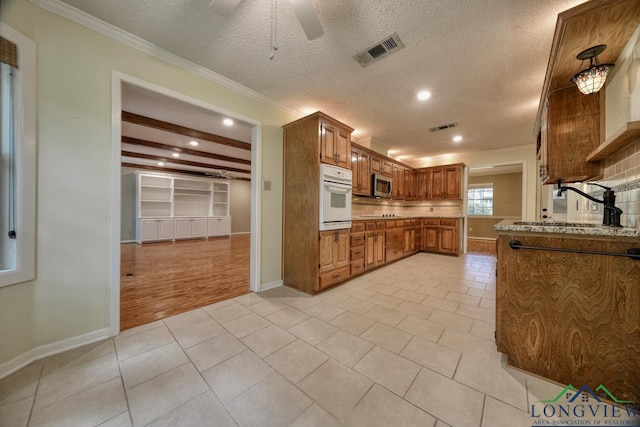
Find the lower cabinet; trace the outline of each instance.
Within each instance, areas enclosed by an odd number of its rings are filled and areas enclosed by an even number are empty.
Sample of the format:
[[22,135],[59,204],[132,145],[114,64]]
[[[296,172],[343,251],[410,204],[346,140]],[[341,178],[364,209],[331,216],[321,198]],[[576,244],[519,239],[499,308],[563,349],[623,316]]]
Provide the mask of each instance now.
[[376,230],[374,231],[367,231],[365,234],[365,248],[364,252],[365,256],[364,269],[368,270],[385,263],[385,230]]
[[137,231],[138,229],[137,243],[147,242],[152,241],[171,240],[174,238],[173,223],[173,219],[161,219],[145,218],[143,219],[138,219],[138,224]]
[[350,231],[350,275],[356,275],[361,273],[364,271],[365,259],[365,242],[364,223],[360,222],[354,222]]
[[207,235],[207,218],[176,218],[174,228],[174,239],[184,239],[206,237]]
[[404,231],[403,227],[400,223],[404,224],[404,222],[398,221],[393,222],[391,220],[387,225],[394,228],[386,228],[385,235],[386,251],[385,249],[386,262],[390,262],[398,259],[404,257]]
[[422,237],[422,251],[459,255],[459,219],[444,219],[432,218],[423,220]]
[[216,236],[230,235],[231,231],[231,217],[216,217],[212,218],[207,218],[207,236],[211,237]]
[[350,252],[349,229],[331,231],[320,231],[319,246],[319,291],[325,288],[341,282],[349,278],[350,274]]

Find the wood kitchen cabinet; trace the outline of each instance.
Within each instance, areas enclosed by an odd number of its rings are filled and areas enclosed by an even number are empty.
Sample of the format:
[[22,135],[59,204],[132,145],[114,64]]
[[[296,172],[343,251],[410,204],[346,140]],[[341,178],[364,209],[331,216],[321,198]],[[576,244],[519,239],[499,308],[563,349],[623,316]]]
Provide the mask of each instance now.
[[288,124],[283,127],[283,144],[284,162],[283,185],[283,236],[282,273],[284,285],[312,294],[348,279],[350,274],[349,257],[349,229],[339,231],[335,242],[335,231],[319,232],[320,181],[320,165],[322,161],[333,164],[340,158],[339,166],[350,168],[351,158],[350,133],[354,130],[321,112],[317,112]]
[[392,178],[393,174],[393,169],[392,162],[387,159],[374,154],[371,154],[371,172],[375,174],[379,174],[387,177]]
[[386,225],[387,227],[385,231],[385,252],[386,262],[394,261],[404,256],[404,221],[400,220],[401,221],[388,221]]
[[321,151],[320,156],[321,162],[338,166],[349,169],[351,165],[351,144],[350,135],[353,129],[345,127],[324,117],[320,122],[320,129]]
[[416,200],[416,174],[415,170],[410,169],[406,169],[404,173],[404,196],[405,200]]
[[418,236],[422,234],[418,231],[420,230],[420,225],[417,225],[422,221],[413,219],[405,221],[404,236],[404,254],[405,256],[416,253],[421,250],[421,243],[418,239]]
[[371,188],[372,182],[370,170],[371,162],[371,156],[368,151],[363,149],[352,143],[351,150],[352,189],[353,195],[358,195],[371,196],[372,193]]
[[365,255],[365,222],[353,221],[350,233],[350,274],[351,276],[359,274],[364,271]]
[[385,222],[377,222],[379,223],[367,222],[367,230],[365,233],[365,248],[364,255],[365,253],[364,269],[367,270],[382,265],[386,262],[385,253],[386,244],[385,241],[385,231],[384,226]]
[[392,197],[398,199],[403,199],[405,195],[404,190],[404,181],[405,167],[399,164],[393,163],[393,170]]
[[548,97],[542,112],[541,120],[540,137],[541,142],[540,151],[541,164],[539,172],[543,183],[554,184],[560,178],[564,183],[585,181],[602,177],[603,170],[601,161],[590,162],[586,160],[587,156],[600,145],[600,94],[585,96],[572,84],[570,87],[552,92]]
[[416,171],[416,176],[417,184],[415,192],[416,194],[415,198],[419,200],[428,200],[451,199],[462,200],[463,164],[454,164],[420,169]]
[[422,250],[428,252],[457,255],[459,254],[460,248],[459,239],[460,241],[460,221],[457,219],[430,218],[428,219],[423,219],[422,236]]

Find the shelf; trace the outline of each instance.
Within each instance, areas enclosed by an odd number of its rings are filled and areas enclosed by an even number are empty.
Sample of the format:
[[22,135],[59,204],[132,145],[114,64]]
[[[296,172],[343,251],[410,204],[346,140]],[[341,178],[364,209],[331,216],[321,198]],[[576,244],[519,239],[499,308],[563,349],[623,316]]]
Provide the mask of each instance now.
[[174,197],[176,196],[181,197],[179,196],[194,197],[204,197],[208,198],[211,196],[207,194],[188,193],[174,193]]
[[592,162],[606,159],[638,138],[640,138],[640,121],[632,121],[634,122],[629,122],[619,129],[605,141],[595,150],[587,156],[586,160]]
[[171,203],[171,201],[163,200],[140,200],[141,202],[146,203]]
[[141,184],[141,187],[146,188],[160,188],[168,190],[171,190],[171,187],[168,186],[154,185]]

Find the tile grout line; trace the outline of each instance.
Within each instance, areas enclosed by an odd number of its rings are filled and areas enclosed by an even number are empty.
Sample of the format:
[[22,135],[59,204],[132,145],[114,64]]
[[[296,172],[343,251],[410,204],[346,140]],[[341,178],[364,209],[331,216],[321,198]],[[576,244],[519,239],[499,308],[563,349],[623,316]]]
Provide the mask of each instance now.
[[27,420],[27,426],[30,424],[34,409],[35,403],[35,401],[42,377],[44,370],[44,366],[46,362],[45,358],[40,368],[40,373],[39,371],[36,387],[34,391],[32,402],[31,402],[29,414]]
[[[123,389],[126,404],[130,422],[133,427],[134,425],[133,419],[132,417],[127,389],[125,386],[119,359],[118,358],[118,349],[115,344],[115,340],[112,338],[116,360],[118,366],[118,370],[121,384]],[[164,326],[164,322],[163,323]]]

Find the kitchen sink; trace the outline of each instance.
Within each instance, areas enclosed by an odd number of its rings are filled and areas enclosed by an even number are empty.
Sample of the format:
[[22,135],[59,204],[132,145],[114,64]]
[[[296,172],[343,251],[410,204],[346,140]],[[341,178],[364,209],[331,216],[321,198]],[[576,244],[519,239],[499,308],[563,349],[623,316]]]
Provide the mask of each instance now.
[[601,227],[601,225],[589,223],[579,223],[557,222],[534,222],[520,221],[516,221],[512,224],[516,225],[537,226],[563,227]]

